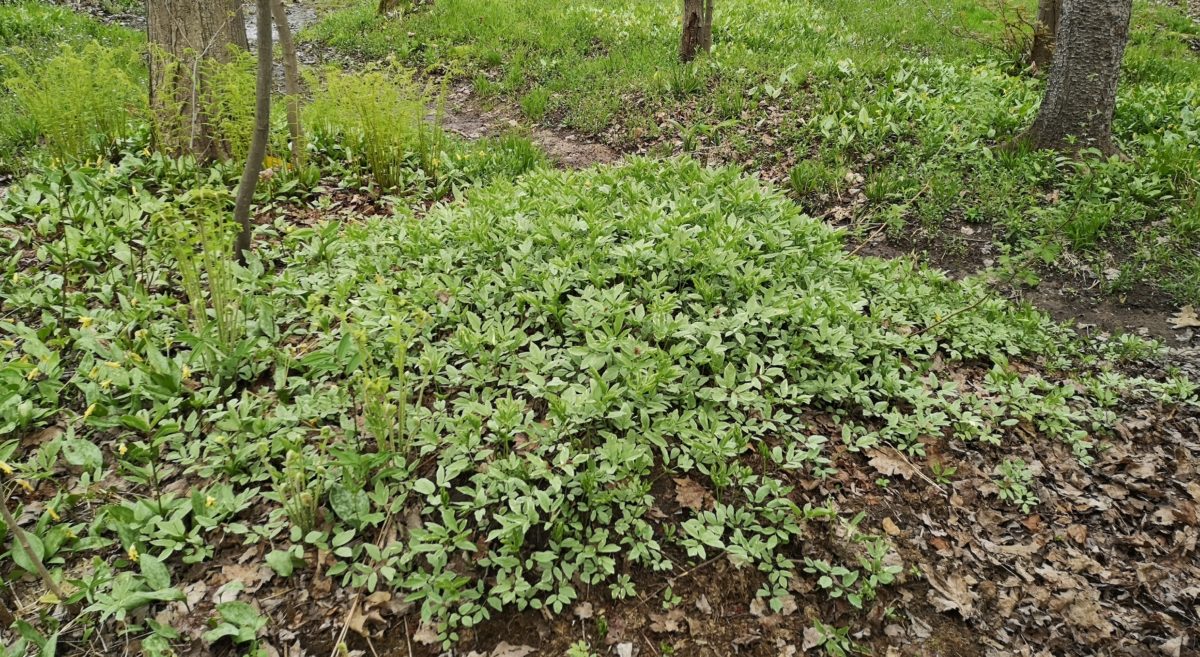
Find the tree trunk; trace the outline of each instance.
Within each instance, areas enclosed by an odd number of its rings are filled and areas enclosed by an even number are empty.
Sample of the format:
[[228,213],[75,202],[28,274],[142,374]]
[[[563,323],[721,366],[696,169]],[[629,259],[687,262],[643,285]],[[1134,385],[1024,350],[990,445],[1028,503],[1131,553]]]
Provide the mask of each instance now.
[[1118,153],[1111,134],[1121,64],[1128,37],[1133,0],[1065,0],[1046,93],[1035,122],[1018,140],[1039,148],[1050,148],[1072,151],[1093,147],[1107,154]]
[[713,8],[714,0],[684,0],[683,9],[681,50],[680,55],[682,62],[691,62],[700,51],[706,53],[711,50],[712,38]]
[[257,183],[259,179],[269,137],[273,55],[272,42],[272,0],[257,0],[257,64],[255,126],[246,162],[236,195],[234,218],[241,228],[236,245],[237,257],[241,263],[245,263],[246,253],[250,247],[252,228],[250,217],[250,208]]
[[1047,70],[1051,66],[1058,28],[1062,14],[1062,0],[1040,0],[1039,5],[1037,22],[1035,26],[1031,54],[1031,62],[1037,71]]
[[287,116],[291,141],[292,166],[297,170],[304,164],[305,146],[300,114],[301,87],[298,61],[295,47],[283,0],[271,0],[273,17],[283,56],[287,101]]
[[377,14],[383,16],[395,10],[399,3],[399,0],[379,0],[377,8]]
[[150,100],[155,119],[157,147],[175,155],[193,154],[201,161],[209,161],[227,155],[229,150],[212,133],[202,100],[205,91],[204,62],[208,60],[229,61],[231,45],[248,49],[244,18],[239,0],[147,0],[147,36],[150,43]]

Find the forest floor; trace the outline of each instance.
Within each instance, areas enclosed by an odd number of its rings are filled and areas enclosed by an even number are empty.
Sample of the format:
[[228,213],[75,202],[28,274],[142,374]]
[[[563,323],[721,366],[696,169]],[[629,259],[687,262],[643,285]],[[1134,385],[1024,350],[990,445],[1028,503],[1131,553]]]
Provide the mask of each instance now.
[[[587,80],[572,78],[574,63],[559,64],[566,72],[541,73],[524,60],[538,56],[541,35],[513,38],[514,57],[495,64],[495,51],[505,39],[485,36],[473,43],[457,31],[456,3],[444,12],[445,28],[427,25],[420,9],[389,24],[363,19],[360,3],[343,3],[345,22],[361,32],[359,43],[340,41],[341,17],[319,23],[306,42],[330,45],[333,52],[361,64],[381,55],[385,39],[393,39],[400,57],[418,61],[432,72],[455,71],[447,109],[448,125],[463,124],[471,134],[501,132],[521,125],[551,152],[565,142],[608,146],[596,161],[608,161],[610,154],[690,155],[712,164],[735,164],[786,188],[808,152],[830,147],[796,139],[797,125],[815,122],[813,100],[750,96],[763,85],[750,89],[738,116],[730,119],[718,113],[727,67],[737,65],[739,54],[726,55],[732,62],[712,66],[718,73],[667,72],[669,76],[700,75],[714,80],[667,80],[667,95],[620,80],[602,83],[596,94],[619,93],[617,105],[596,128],[581,118],[590,104],[607,106],[609,98],[586,100]],[[919,182],[907,181],[908,191],[893,193],[881,203],[875,179],[893,175],[887,167],[910,167],[881,145],[877,155],[853,155],[826,180],[826,192],[798,194],[797,199],[813,215],[846,230],[848,250],[885,257],[910,257],[958,276],[991,275],[997,288],[1015,301],[1027,301],[1085,331],[1126,331],[1188,345],[1198,336],[1173,322],[1181,307],[1197,304],[1196,292],[1171,292],[1171,284],[1190,288],[1197,256],[1195,239],[1180,234],[1174,274],[1147,261],[1138,252],[1174,252],[1164,236],[1156,236],[1158,248],[1112,233],[1100,238],[1103,248],[1048,246],[1044,227],[982,222],[977,217],[978,207],[989,203],[981,187],[1009,182],[988,180],[985,173],[964,174],[962,183],[943,181],[936,164],[914,174]],[[1122,214],[1118,205],[1090,208],[1091,200],[1080,197],[1077,208],[1061,207],[1058,198],[1071,194],[1089,196],[1080,179],[1066,185],[1040,183],[1041,191],[1020,211],[1030,215],[1058,203],[1055,214]],[[954,35],[949,41],[978,38],[985,49],[1003,46],[970,34],[970,27],[951,15],[923,19],[911,30]],[[1180,27],[1154,12],[1141,12],[1135,43],[1148,43],[1146,57],[1169,41],[1148,42],[1145,33],[1171,34]],[[614,54],[607,43],[594,56],[609,66],[645,66],[638,54]],[[532,116],[521,103],[550,88],[550,111]],[[998,274],[1000,261],[1026,257],[1025,271]],[[948,164],[969,172],[973,166],[964,155]],[[1200,28],[1193,28],[1193,36],[1172,34],[1184,44],[1200,39]],[[591,28],[597,42],[610,39],[602,28]],[[998,194],[1020,199],[1025,190],[1009,189]],[[912,37],[922,49],[928,47],[924,32]],[[971,42],[962,51],[978,54],[981,44]],[[1172,51],[1190,69],[1198,64]],[[893,137],[901,141],[924,138],[918,134]],[[1079,219],[1064,216],[1058,223],[1067,225]],[[517,20],[506,14],[497,14],[496,20]],[[681,95],[672,85],[689,85]],[[944,198],[958,194],[962,203]],[[429,38],[428,50],[418,42]]]
[[[805,523],[803,541],[790,537],[778,549],[801,564],[808,557],[851,565],[879,562],[898,567],[898,576],[862,611],[813,577],[796,577],[776,609],[755,594],[765,578],[724,552],[697,562],[676,545],[665,548],[674,569],[667,574],[644,568],[631,571],[638,595],[616,601],[605,588],[582,586],[564,612],[506,610],[474,628],[464,628],[450,652],[400,593],[355,589],[324,573],[337,560],[331,549],[286,578],[264,562],[269,544],[249,545],[235,532],[211,534],[212,559],[174,573],[185,598],[155,608],[153,620],[181,632],[180,655],[241,654],[237,645],[204,641],[218,605],[246,598],[271,622],[257,635],[264,654],[285,656],[368,655],[491,657],[633,655],[789,657],[851,650],[880,657],[921,656],[972,657],[1086,655],[1175,657],[1200,654],[1200,406],[1170,404],[1144,394],[1121,402],[1120,418],[1092,463],[1084,465],[1067,442],[1049,441],[1032,422],[1020,422],[1001,446],[925,436],[904,452],[883,443],[862,451],[832,440],[824,451],[836,473],[826,478],[784,473],[797,507],[832,505],[837,515]],[[1170,350],[1154,357],[1119,362],[1120,376],[1200,380],[1200,331],[1183,324],[1180,298],[1140,281],[1117,293],[1098,284],[1091,266],[1043,268],[1036,285],[1019,285],[1011,278],[994,281],[1005,296],[1030,302],[1102,344],[1125,332],[1162,339]],[[786,187],[794,161],[786,157],[756,169],[758,160],[714,146],[685,149],[687,137],[670,131],[633,143],[617,132],[588,132],[561,120],[530,120],[519,104],[478,92],[479,82],[454,77],[438,106],[443,129],[471,141],[519,130],[564,171],[620,163],[645,155],[690,154],[712,164],[741,164],[758,177]],[[934,231],[897,231],[873,220],[864,175],[848,170],[836,193],[795,195],[806,211],[847,234],[846,252],[925,263],[959,278],[993,270],[1000,257],[990,226],[953,217]],[[699,475],[661,470],[651,478],[649,517],[663,525],[722,507],[721,491],[697,482]],[[260,223],[312,230],[313,207],[282,202],[264,209]],[[1024,484],[1038,503],[1025,511],[1014,505],[997,468],[1018,459],[1029,468]],[[357,217],[391,211],[356,190],[328,190],[334,208]],[[301,54],[306,63],[360,63],[357,57],[306,38]],[[84,641],[59,648],[77,654],[138,654],[143,646],[127,639],[120,645]],[[972,387],[987,375],[972,364],[932,365],[933,374]],[[809,431],[837,437],[843,418],[818,411],[803,418]],[[50,506],[51,480],[42,480],[20,520],[40,517]],[[298,32],[323,16],[303,1],[292,5],[288,15]],[[662,125],[684,125],[707,110],[685,100],[676,116],[660,116]],[[20,448],[29,454],[56,435],[50,430],[23,434]],[[238,518],[245,525],[269,525],[268,510],[255,507]],[[101,18],[137,25],[136,14],[98,13]],[[1014,360],[1014,371],[1034,375],[1041,366]],[[27,594],[17,603],[18,616],[38,606]],[[167,488],[182,494],[193,482],[182,476]],[[867,546],[885,545],[882,555],[867,555]],[[776,129],[756,125],[757,140]],[[766,112],[782,123],[786,112]],[[78,469],[59,474],[79,480]]]

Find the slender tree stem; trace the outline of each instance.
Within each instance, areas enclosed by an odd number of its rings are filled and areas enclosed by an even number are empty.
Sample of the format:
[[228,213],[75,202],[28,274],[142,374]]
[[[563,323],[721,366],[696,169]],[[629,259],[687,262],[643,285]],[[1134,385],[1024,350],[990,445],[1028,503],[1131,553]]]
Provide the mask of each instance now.
[[45,567],[40,557],[34,552],[24,532],[17,524],[16,520],[7,507],[9,495],[6,494],[2,504],[0,502],[0,512],[19,546],[24,552],[49,590],[61,601],[65,601],[67,596]]
[[256,186],[260,175],[269,136],[270,118],[270,101],[272,74],[272,13],[271,0],[257,0],[257,65],[255,127],[246,162],[236,196],[234,218],[241,228],[236,243],[236,253],[239,261],[244,265],[250,246],[252,230],[250,211]]
[[283,0],[272,0],[272,12],[281,48],[287,96],[287,116],[291,140],[292,166],[298,170],[304,163],[305,144],[300,115],[300,101],[301,91],[298,61],[294,41]]

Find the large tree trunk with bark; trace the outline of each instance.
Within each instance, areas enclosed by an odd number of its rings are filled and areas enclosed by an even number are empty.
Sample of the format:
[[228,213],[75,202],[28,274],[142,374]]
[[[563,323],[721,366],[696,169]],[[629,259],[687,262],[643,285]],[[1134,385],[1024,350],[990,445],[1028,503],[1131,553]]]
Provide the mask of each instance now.
[[236,251],[239,261],[244,264],[251,243],[252,229],[250,210],[256,186],[260,176],[269,138],[270,126],[270,102],[272,87],[272,67],[273,59],[272,36],[272,0],[257,0],[257,61],[255,127],[245,165],[236,195],[234,216],[241,229],[236,244]]
[[1062,8],[1063,0],[1040,0],[1031,51],[1031,62],[1037,71],[1047,70],[1051,66],[1056,40],[1056,36],[1062,14]]
[[176,155],[193,154],[202,162],[228,155],[228,148],[214,137],[203,103],[205,91],[205,62],[209,60],[228,61],[231,47],[249,48],[240,0],[147,0],[147,34],[151,47],[150,58],[150,100],[155,119],[156,137],[159,148]]
[[683,62],[691,62],[699,52],[707,53],[711,50],[712,38],[713,8],[714,0],[684,0],[682,26],[682,36],[680,56]]
[[282,52],[287,98],[287,117],[291,141],[292,166],[298,170],[304,163],[305,148],[304,137],[300,115],[301,86],[298,59],[283,0],[271,0],[273,18]]
[[1121,64],[1128,38],[1133,0],[1065,0],[1045,96],[1034,124],[1017,140],[1039,148],[1050,148],[1071,151],[1094,147],[1107,154],[1118,153],[1111,134]]

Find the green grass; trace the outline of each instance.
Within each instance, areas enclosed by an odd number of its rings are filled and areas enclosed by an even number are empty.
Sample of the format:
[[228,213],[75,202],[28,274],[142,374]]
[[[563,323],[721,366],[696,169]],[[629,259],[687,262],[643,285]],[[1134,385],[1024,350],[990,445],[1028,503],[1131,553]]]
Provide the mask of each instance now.
[[[671,152],[678,137],[685,152],[700,151],[786,177],[798,162],[820,161],[831,170],[852,171],[876,183],[855,220],[871,223],[885,217],[897,234],[917,230],[936,236],[942,228],[977,222],[992,224],[1004,250],[1028,260],[1064,247],[1077,257],[1040,265],[1073,273],[1078,261],[1116,294],[1133,282],[1146,282],[1181,303],[1200,302],[1200,254],[1187,227],[1196,210],[1200,147],[1200,61],[1187,42],[1200,37],[1200,28],[1176,9],[1138,1],[1116,120],[1116,138],[1131,160],[1107,163],[1091,157],[1086,168],[1041,152],[1009,157],[992,151],[1031,123],[1041,96],[1041,82],[1021,72],[1018,53],[997,48],[1001,23],[979,3],[938,0],[780,2],[769,0],[718,3],[713,55],[687,67],[676,62],[678,3],[665,0],[498,1],[444,0],[393,20],[377,19],[367,1],[333,13],[303,36],[368,59],[395,56],[429,72],[467,78],[483,96],[516,104],[533,120],[550,121],[627,146],[658,144],[656,152]],[[821,203],[846,203],[847,185],[829,197],[802,187],[810,209],[825,210]],[[1135,275],[1114,287],[1099,273],[1115,260]]]

